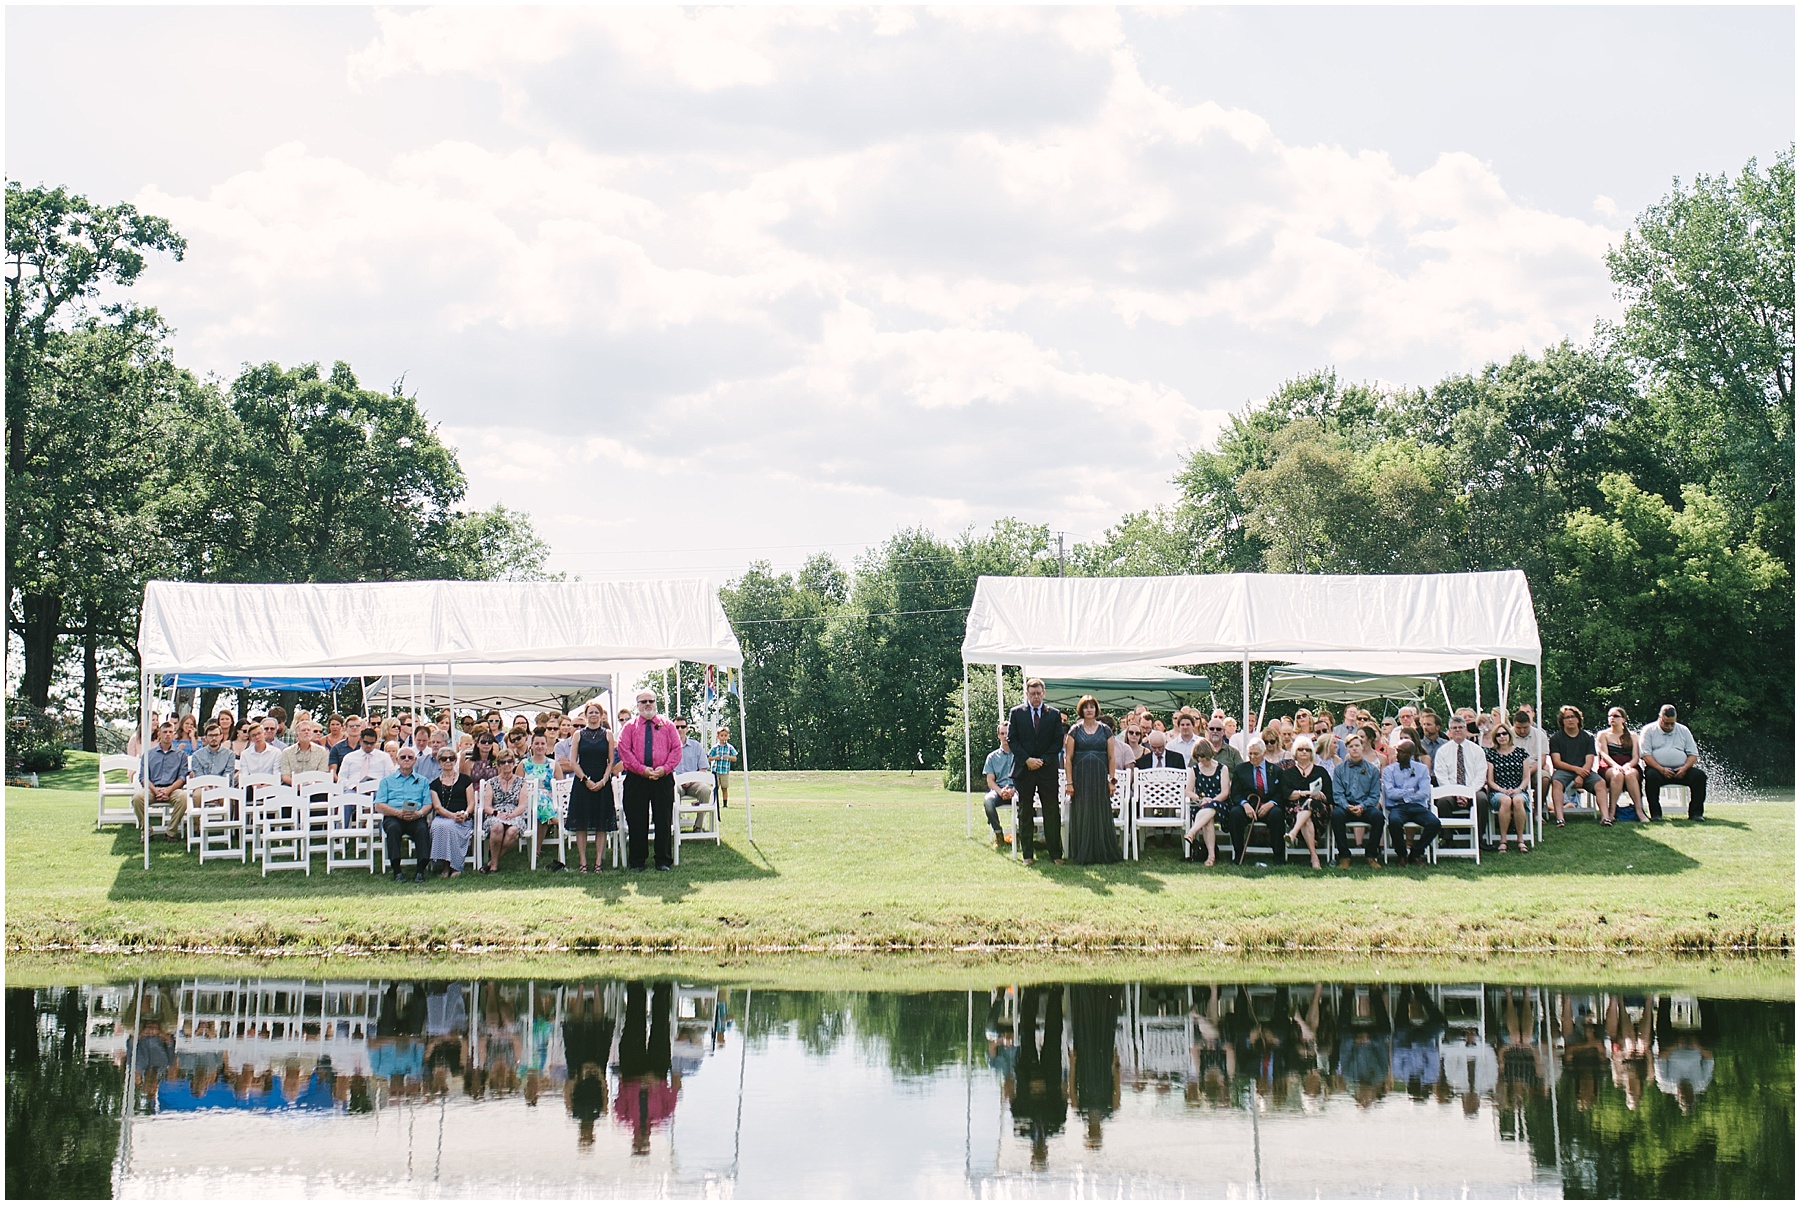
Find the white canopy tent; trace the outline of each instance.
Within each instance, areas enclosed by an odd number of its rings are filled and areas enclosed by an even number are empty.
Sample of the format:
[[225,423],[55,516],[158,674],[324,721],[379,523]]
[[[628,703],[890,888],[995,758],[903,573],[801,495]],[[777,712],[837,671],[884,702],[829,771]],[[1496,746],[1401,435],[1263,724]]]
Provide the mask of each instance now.
[[669,659],[643,659],[627,661],[580,661],[458,666],[453,675],[439,670],[389,673],[363,682],[364,698],[392,696],[423,706],[439,706],[453,699],[467,705],[502,707],[560,706],[564,698],[575,696],[585,701],[597,694],[631,689],[644,676],[674,669],[677,663]]
[[1428,688],[1436,685],[1450,707],[1450,699],[1441,677],[1445,673],[1475,670],[1480,662],[1467,656],[1396,654],[1343,654],[1329,658],[1273,667],[1266,676],[1261,714],[1272,699],[1291,699],[1344,704],[1379,698],[1421,702]]
[[[1108,666],[1125,663],[1181,666],[1241,660],[1247,727],[1251,660],[1293,662],[1353,670],[1377,664],[1368,658],[1412,658],[1415,665],[1434,659],[1448,669],[1466,669],[1488,659],[1500,660],[1503,701],[1512,660],[1537,667],[1540,716],[1542,650],[1529,588],[1521,570],[1423,575],[1329,575],[1233,574],[1124,578],[980,577],[968,616],[964,644],[965,785],[970,767],[967,693],[968,665],[994,665],[997,679],[1004,665]],[[970,834],[973,830],[972,790],[968,801]]]
[[[648,581],[556,582],[451,582],[240,584],[152,581],[146,588],[140,623],[140,724],[146,749],[154,680],[175,675],[204,673],[267,677],[442,676],[447,700],[454,705],[460,670],[479,673],[510,666],[517,684],[576,662],[586,667],[689,661],[738,669],[744,658],[713,584],[705,580],[676,578]],[[747,741],[744,762],[747,826],[750,800]],[[149,864],[148,825],[144,826],[145,866]],[[740,727],[744,725],[744,696],[738,693]]]

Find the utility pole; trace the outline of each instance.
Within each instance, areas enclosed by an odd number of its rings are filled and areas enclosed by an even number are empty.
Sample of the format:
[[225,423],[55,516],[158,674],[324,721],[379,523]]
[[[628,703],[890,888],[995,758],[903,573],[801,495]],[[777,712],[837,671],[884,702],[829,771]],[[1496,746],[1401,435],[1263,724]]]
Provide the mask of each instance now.
[[1058,577],[1065,576],[1064,538],[1066,533],[1059,531],[1057,532],[1058,556]]

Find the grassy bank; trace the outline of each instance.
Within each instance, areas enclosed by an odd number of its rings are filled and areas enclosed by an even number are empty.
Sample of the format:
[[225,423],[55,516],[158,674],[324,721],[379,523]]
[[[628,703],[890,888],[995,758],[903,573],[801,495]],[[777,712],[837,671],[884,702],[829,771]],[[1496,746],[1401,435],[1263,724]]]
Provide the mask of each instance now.
[[1136,953],[1148,962],[1327,955],[1334,961],[1397,957],[1426,962],[1502,958],[1549,966],[1568,953],[1627,959],[1789,951],[1794,937],[1794,815],[1791,801],[1719,806],[1707,823],[1601,829],[1590,819],[1577,820],[1534,853],[1409,871],[1196,868],[1157,848],[1141,862],[1104,867],[1022,867],[982,840],[966,840],[963,798],[905,773],[759,774],[756,842],[746,839],[741,805],[726,812],[724,846],[690,845],[672,874],[577,876],[514,869],[499,877],[403,886],[355,872],[270,875],[229,862],[200,866],[175,844],[153,843],[152,869],[144,872],[134,829],[93,832],[92,759],[81,759],[41,789],[7,791],[7,943],[9,950],[219,954],[319,954],[336,951],[540,953],[603,951],[741,957],[770,952],[960,951],[988,963],[1005,952]]

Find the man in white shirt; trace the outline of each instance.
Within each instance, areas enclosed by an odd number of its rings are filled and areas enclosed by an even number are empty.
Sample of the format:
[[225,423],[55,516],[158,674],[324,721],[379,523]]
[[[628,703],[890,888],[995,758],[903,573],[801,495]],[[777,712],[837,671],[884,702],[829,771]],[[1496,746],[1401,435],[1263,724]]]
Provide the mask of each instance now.
[[1705,772],[1697,766],[1698,749],[1690,730],[1678,722],[1675,705],[1665,703],[1660,709],[1658,721],[1645,727],[1640,734],[1639,743],[1642,755],[1642,784],[1651,820],[1660,820],[1662,816],[1660,796],[1665,785],[1687,785],[1690,793],[1688,820],[1698,822],[1703,820],[1707,780]]
[[337,780],[341,789],[355,789],[358,784],[372,780],[377,782],[395,772],[398,768],[387,753],[377,747],[378,734],[373,727],[363,727],[357,747],[345,755],[338,768]]
[[1197,736],[1194,713],[1185,709],[1177,717],[1177,731],[1175,737],[1166,741],[1166,750],[1180,755],[1185,764],[1192,764],[1192,755]]
[[251,742],[237,758],[237,782],[240,787],[248,776],[258,774],[273,774],[279,776],[281,751],[272,744],[268,738],[274,734],[275,722],[271,720],[250,729]]
[[1228,742],[1244,759],[1248,759],[1248,746],[1252,733],[1258,732],[1257,723],[1258,716],[1252,715],[1248,726],[1243,732],[1236,731],[1236,720],[1229,716],[1223,717]]
[[1456,799],[1464,800],[1459,809],[1465,811],[1472,806],[1476,811],[1478,837],[1485,846],[1489,800],[1486,788],[1487,762],[1485,754],[1478,742],[1469,738],[1467,723],[1461,715],[1452,715],[1445,740],[1431,759],[1432,771],[1440,787],[1455,788],[1454,793],[1438,800],[1440,814],[1448,807],[1457,809]]
[[704,770],[709,776],[703,781],[697,777],[678,785],[678,792],[682,795],[693,799],[703,805],[711,801],[714,785],[710,775],[710,762],[707,757],[705,746],[688,732],[688,720],[684,717],[675,717],[673,721],[682,742],[681,760],[676,769],[676,775],[697,774]]

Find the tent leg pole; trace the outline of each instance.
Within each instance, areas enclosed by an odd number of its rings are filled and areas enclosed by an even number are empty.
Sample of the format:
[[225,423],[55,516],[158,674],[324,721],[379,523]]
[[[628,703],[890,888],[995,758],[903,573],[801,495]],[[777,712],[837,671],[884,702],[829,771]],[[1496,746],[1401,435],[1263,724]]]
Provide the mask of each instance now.
[[1477,713],[1477,722],[1482,711],[1481,700],[1481,682],[1482,662],[1478,661],[1475,667],[1474,684],[1475,709]]
[[1003,667],[997,663],[995,668],[997,710],[997,722],[1006,722],[1007,713],[1004,703]]
[[1242,686],[1243,732],[1247,743],[1251,726],[1250,711],[1250,659],[1247,651],[1242,660]]
[[973,839],[973,814],[970,739],[970,718],[969,714],[970,700],[968,666],[966,661],[963,666],[963,706],[965,749],[965,794],[966,816],[966,838]]
[[150,678],[148,671],[142,671],[140,677],[140,761],[138,769],[139,788],[144,791],[146,799],[140,834],[142,840],[144,868],[146,872],[150,869],[150,820],[147,769],[147,755],[151,740],[149,736]]
[[[1535,825],[1534,844],[1541,842],[1543,831],[1542,813],[1545,794],[1542,759],[1539,759],[1537,771],[1534,777],[1537,784],[1537,805],[1534,809]],[[1541,659],[1535,664],[1536,702],[1535,721],[1540,730],[1547,732],[1543,725],[1543,702],[1542,663]]]
[[747,675],[740,669],[738,698],[740,714],[740,736],[744,786],[744,799],[746,811],[747,839],[754,841],[753,820],[753,805],[751,801],[750,772],[748,761],[748,730],[746,709]]

